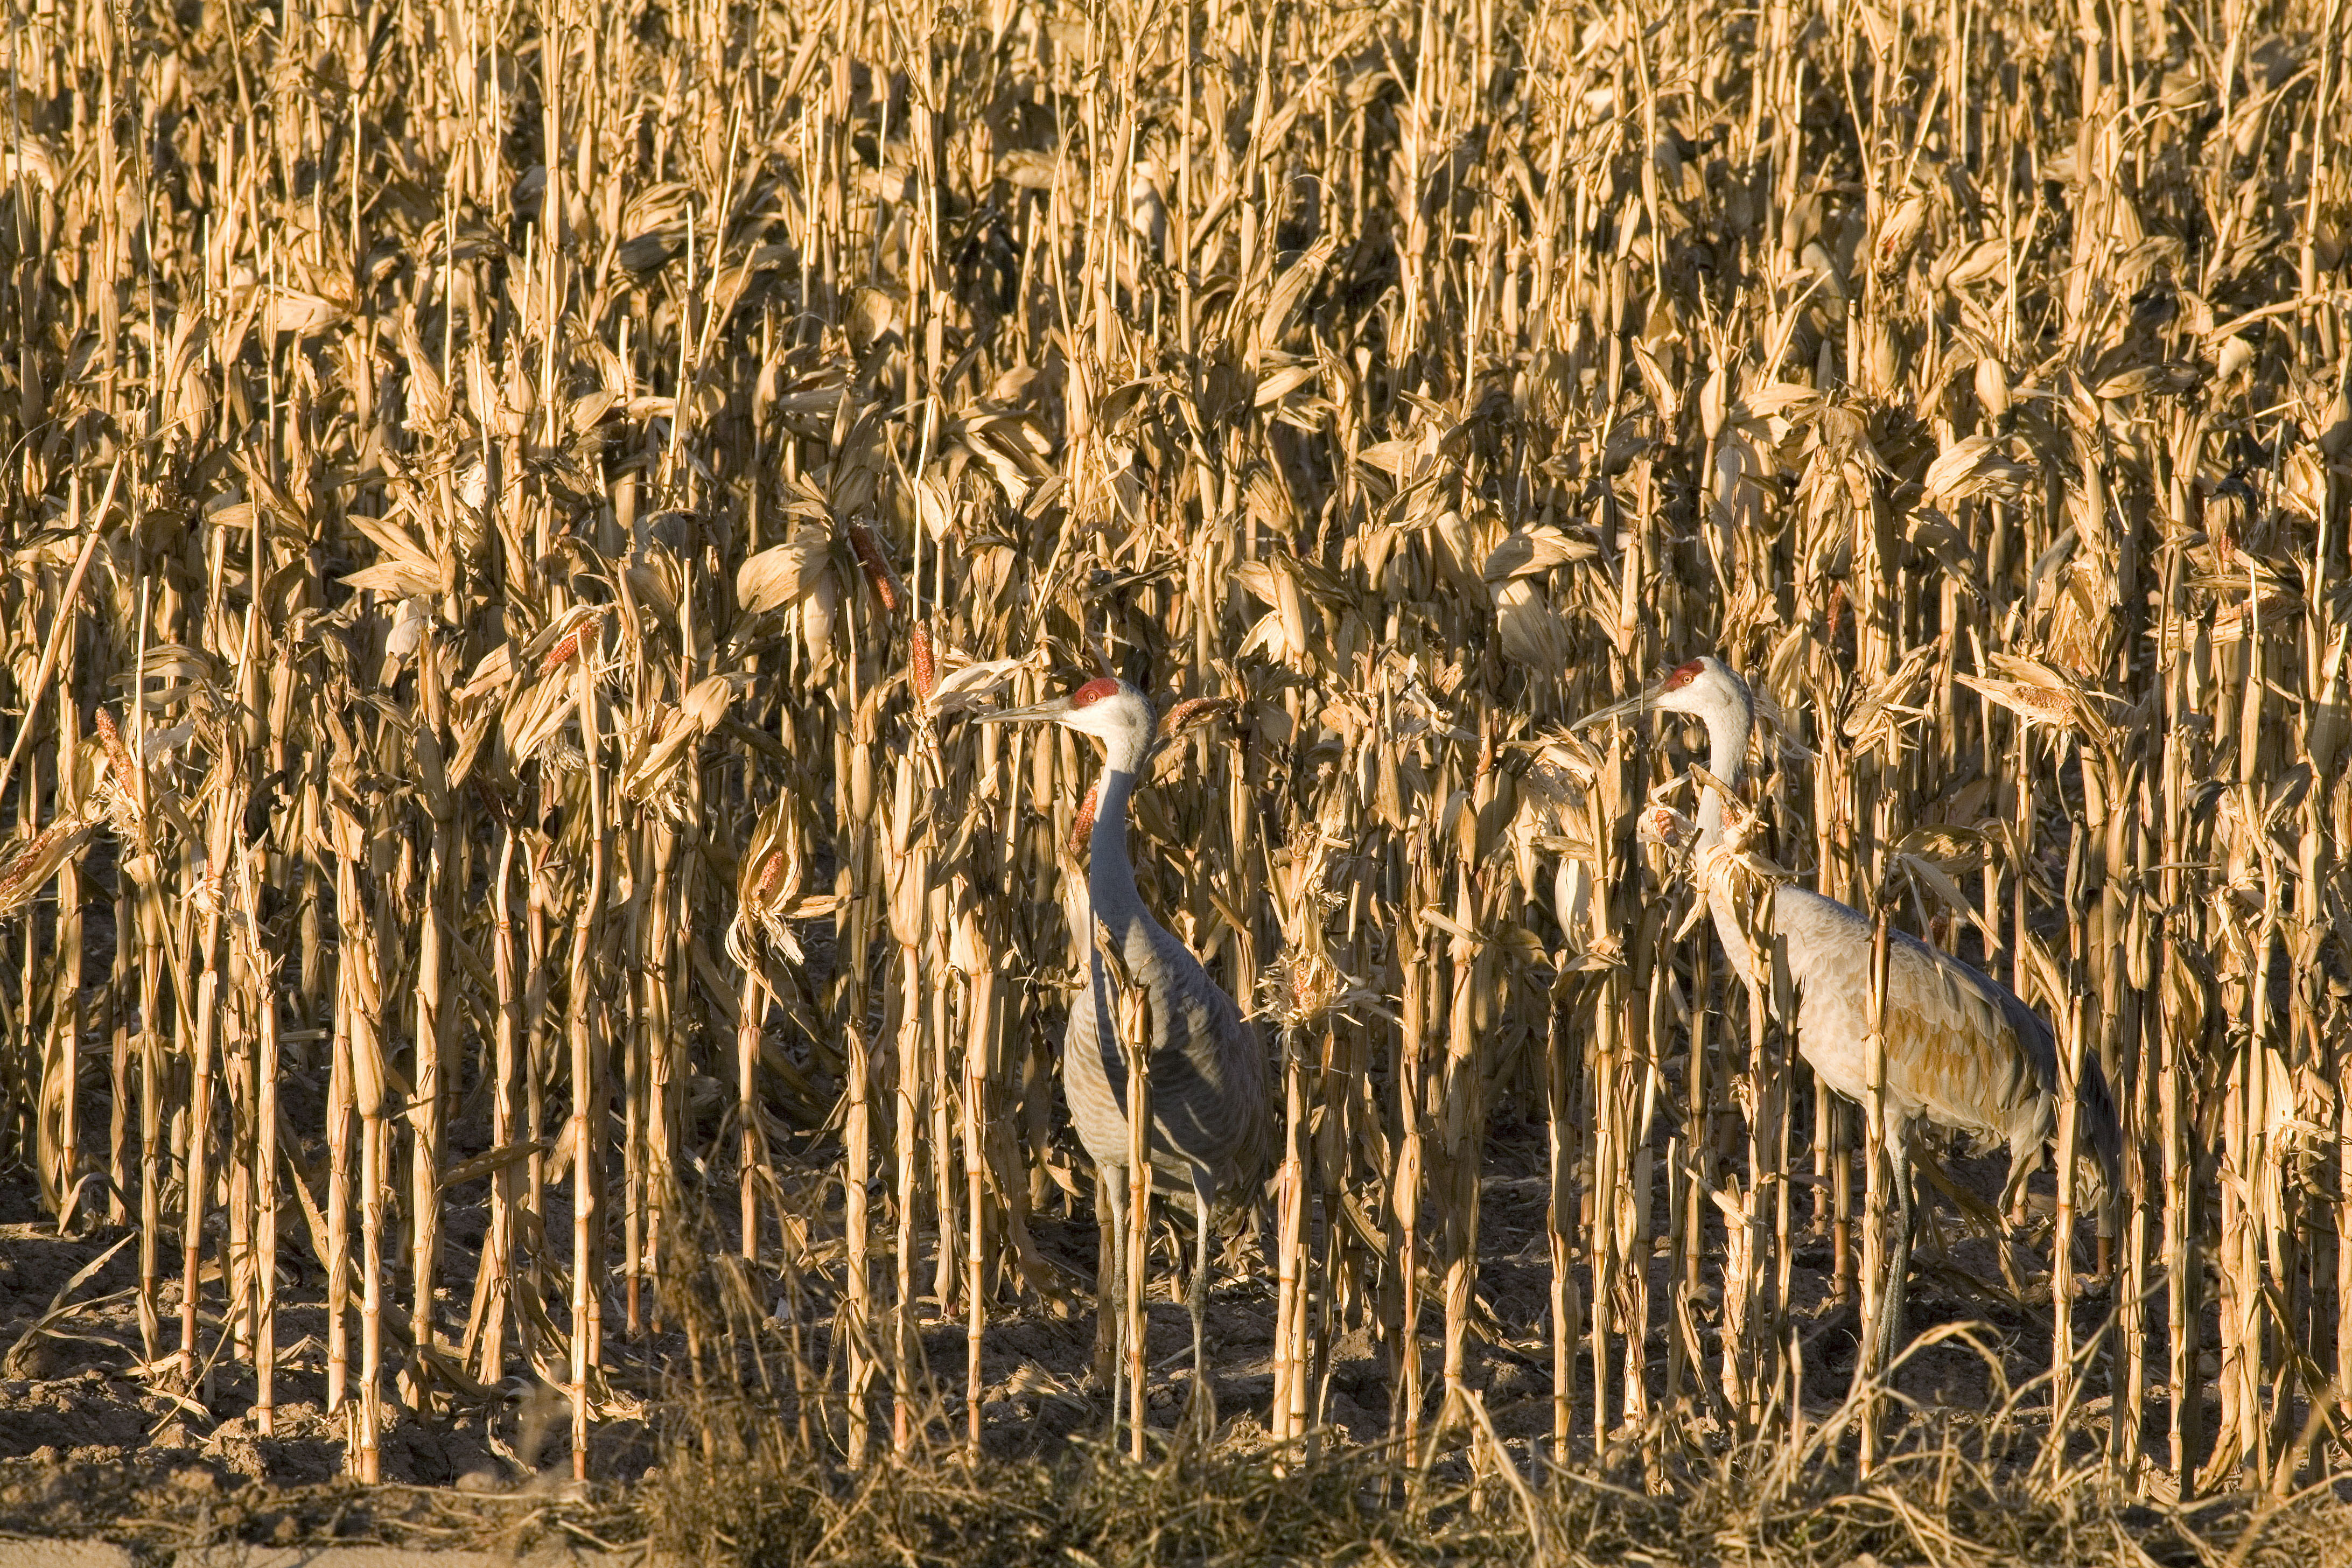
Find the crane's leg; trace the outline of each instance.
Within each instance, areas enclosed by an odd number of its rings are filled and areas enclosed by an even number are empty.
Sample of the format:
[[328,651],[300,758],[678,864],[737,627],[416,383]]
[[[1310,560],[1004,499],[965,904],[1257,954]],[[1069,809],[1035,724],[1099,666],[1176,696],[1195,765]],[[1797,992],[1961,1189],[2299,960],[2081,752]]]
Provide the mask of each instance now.
[[1097,1369],[1101,1370],[1105,1347],[1108,1346],[1109,1371],[1104,1380],[1111,1393],[1108,1442],[1116,1447],[1122,1401],[1122,1378],[1126,1364],[1125,1312],[1127,1267],[1129,1175],[1124,1167],[1097,1164],[1097,1221],[1102,1233],[1100,1255],[1104,1262],[1097,1278]]
[[1196,1265],[1187,1295],[1194,1343],[1194,1398],[1199,1413],[1206,1416],[1213,1430],[1214,1420],[1205,1362],[1205,1304],[1211,1263],[1213,1183],[1209,1171],[1196,1164],[1190,1173],[1196,1203]]
[[1907,1143],[1907,1125],[1891,1115],[1885,1141],[1897,1208],[1896,1226],[1887,1267],[1888,1274],[1882,1298],[1881,1320],[1876,1328],[1879,1344],[1877,1364],[1883,1373],[1893,1365],[1894,1357],[1901,1347],[1907,1278],[1915,1219],[1912,1186],[1912,1168]]
[[2043,1140],[2048,1134],[2036,1128],[2032,1132],[2014,1136],[2010,1140],[2011,1167],[1997,1206],[2004,1221],[2012,1230],[2021,1229],[2024,1224],[2026,1194],[2029,1180],[2044,1162]]

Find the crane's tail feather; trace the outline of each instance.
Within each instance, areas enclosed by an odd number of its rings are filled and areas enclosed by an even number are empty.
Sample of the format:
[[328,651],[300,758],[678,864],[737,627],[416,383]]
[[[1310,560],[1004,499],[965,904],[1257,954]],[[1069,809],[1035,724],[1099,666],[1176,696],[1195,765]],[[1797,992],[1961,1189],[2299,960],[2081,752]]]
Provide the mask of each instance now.
[[2110,1193],[2121,1190],[2124,1136],[2118,1112],[2105,1076],[2096,1058],[2085,1053],[2077,1086],[2078,1129],[2083,1142],[2098,1159]]
[[[2078,1142],[2097,1159],[2109,1192],[2120,1191],[2124,1137],[2118,1112],[2107,1079],[2096,1057],[2085,1051],[2076,1086]],[[2056,1037],[2046,1022],[2012,993],[2001,991],[2001,1005],[2043,1094],[2054,1096],[2059,1092],[2062,1064]]]

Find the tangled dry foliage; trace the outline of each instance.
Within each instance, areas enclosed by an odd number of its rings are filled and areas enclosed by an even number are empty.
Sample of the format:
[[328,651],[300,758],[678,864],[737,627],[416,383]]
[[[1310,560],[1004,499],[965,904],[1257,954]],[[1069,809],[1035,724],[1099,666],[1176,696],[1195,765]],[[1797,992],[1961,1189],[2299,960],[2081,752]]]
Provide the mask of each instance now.
[[[2084,1520],[2223,1521],[2317,1531],[2317,1504],[2179,1512],[2203,1493],[2287,1498],[2352,1454],[2352,1158],[2347,547],[2347,255],[2352,183],[2342,3],[1627,5],[671,4],[15,4],[0,194],[0,531],[13,837],[0,865],[7,1140],[59,1226],[136,1240],[135,1344],[74,1329],[79,1274],[9,1356],[69,1342],[208,1422],[220,1368],[248,1367],[251,1429],[271,1432],[284,1365],[316,1373],[350,1472],[514,1379],[562,1394],[582,1472],[609,1422],[678,1411],[661,1519],[797,1519],[767,1551],[854,1557],[842,1530],[1094,1509],[1102,1560],[1322,1550],[1631,1552],[1643,1519],[1719,1518],[1688,1550],[1970,1562],[2105,1552]],[[915,1464],[1075,1392],[1033,1363],[992,1379],[992,1328],[1067,1319],[1089,1286],[1049,1237],[1091,1211],[1054,1085],[1090,754],[1071,737],[984,731],[962,716],[1090,673],[1099,654],[1183,712],[1133,830],[1148,901],[1266,1022],[1286,1135],[1272,1210],[1230,1245],[1228,1297],[1269,1304],[1265,1376],[1215,1451],[970,1482]],[[1982,1367],[1953,1409],[1894,1368],[1849,1402],[1815,1323],[1875,1248],[1880,1164],[1685,921],[1688,877],[1633,833],[1684,738],[1565,727],[1675,660],[1718,649],[1780,712],[1741,875],[1798,875],[1986,963],[2107,1069],[2130,1133],[2120,1193],[2045,1175],[2019,1230],[1936,1162],[1947,1235],[1922,1253],[1948,1304],[1916,1354]],[[1383,1354],[1391,1448],[1349,1458],[1326,1404],[1343,1342]],[[1480,1224],[1506,1186],[1539,1215],[1502,1257]],[[1539,1374],[1520,1409],[1488,1407],[1496,1356]]]

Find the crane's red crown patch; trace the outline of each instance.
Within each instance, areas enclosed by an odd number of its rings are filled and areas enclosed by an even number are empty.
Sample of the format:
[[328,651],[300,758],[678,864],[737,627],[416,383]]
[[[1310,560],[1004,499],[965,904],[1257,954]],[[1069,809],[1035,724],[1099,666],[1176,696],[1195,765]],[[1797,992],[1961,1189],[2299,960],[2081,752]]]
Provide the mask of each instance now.
[[1073,708],[1084,708],[1097,701],[1118,695],[1120,684],[1114,679],[1102,678],[1087,682],[1075,692],[1071,700]]
[[1695,659],[1679,667],[1669,675],[1660,687],[1661,691],[1669,691],[1680,689],[1689,684],[1704,672],[1704,661]]

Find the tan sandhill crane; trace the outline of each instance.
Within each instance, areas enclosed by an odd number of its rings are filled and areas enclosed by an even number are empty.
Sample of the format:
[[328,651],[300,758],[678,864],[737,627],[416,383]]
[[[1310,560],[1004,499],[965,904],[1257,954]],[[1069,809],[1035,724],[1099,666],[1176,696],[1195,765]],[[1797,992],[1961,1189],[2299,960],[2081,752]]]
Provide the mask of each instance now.
[[[1270,1163],[1271,1120],[1264,1053],[1255,1030],[1183,944],[1152,917],[1139,894],[1127,842],[1129,800],[1155,745],[1155,714],[1148,697],[1130,684],[1108,678],[1089,681],[1069,695],[1036,706],[982,715],[983,721],[1047,720],[1099,739],[1107,748],[1103,771],[1093,793],[1086,904],[1144,999],[1150,1037],[1149,1057],[1150,1161],[1155,1171],[1188,1186],[1197,1206],[1197,1250],[1188,1304],[1192,1326],[1196,1394],[1206,1393],[1204,1313],[1214,1197],[1263,1179]],[[1129,1063],[1118,1033],[1113,982],[1094,931],[1083,933],[1088,954],[1084,983],[1074,999],[1064,1040],[1064,1089],[1076,1131],[1096,1167],[1110,1234],[1111,1277],[1098,1290],[1125,1289],[1130,1265],[1127,1204],[1130,1179]]]
[[[1916,1118],[2009,1145],[2012,1163],[2000,1205],[2005,1211],[2042,1160],[2055,1122],[2060,1065],[2053,1032],[2019,996],[1967,963],[1900,931],[1891,931],[1884,1013],[1883,1122],[1899,1218],[1876,1334],[1879,1367],[1890,1365],[1898,1342],[1913,1224],[1910,1164],[1904,1133]],[[1794,1026],[1799,1051],[1824,1082],[1848,1099],[1867,1105],[1869,1013],[1874,931],[1872,920],[1841,902],[1803,889],[1783,886],[1772,899],[1771,934],[1783,942],[1796,996]],[[1698,813],[1697,839],[1702,853],[1724,840],[1727,802],[1716,785],[1736,786],[1746,763],[1755,707],[1748,685],[1715,657],[1705,657],[1685,663],[1644,693],[1580,719],[1578,727],[1653,710],[1695,715],[1707,727],[1711,752]],[[2075,1091],[2082,1131],[2113,1189],[2121,1159],[2123,1131],[2097,1060],[2085,1057]],[[1758,981],[1722,878],[1706,888],[1710,912],[1735,970],[1756,995]],[[1644,819],[1643,831],[1671,839],[1669,824]]]

